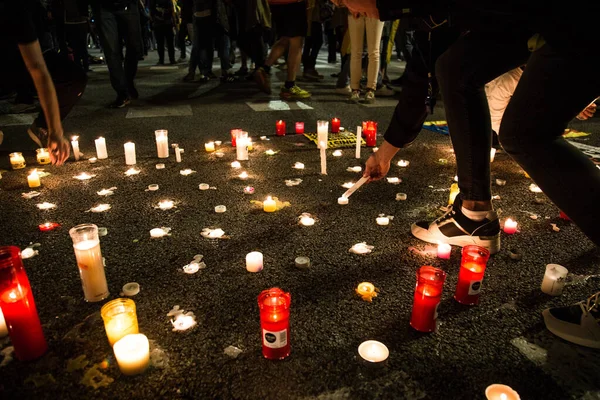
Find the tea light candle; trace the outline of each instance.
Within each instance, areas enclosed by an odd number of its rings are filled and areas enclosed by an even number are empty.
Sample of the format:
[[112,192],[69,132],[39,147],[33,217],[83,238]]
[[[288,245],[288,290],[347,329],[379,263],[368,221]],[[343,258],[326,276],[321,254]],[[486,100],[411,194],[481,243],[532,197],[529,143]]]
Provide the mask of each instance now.
[[293,167],[293,168],[298,169],[304,169],[305,167],[305,165],[304,164],[300,162],[296,162]]
[[135,375],[143,373],[148,367],[150,362],[149,349],[149,342],[146,336],[142,334],[129,334],[124,337],[115,343],[113,348],[120,371],[125,375]]
[[222,213],[226,212],[226,206],[222,205],[217,205],[219,206],[215,206],[215,212],[218,213]]
[[545,274],[541,286],[541,290],[546,294],[553,296],[557,296],[561,295],[563,290],[568,272],[566,268],[560,265],[556,264],[547,264]]
[[161,163],[155,165],[156,169],[165,169],[165,164]]
[[152,228],[154,229],[150,230],[150,234],[151,238],[161,238],[168,235],[170,231],[170,229],[168,228]]
[[357,287],[355,290],[358,295],[361,296],[362,299],[366,301],[371,302],[374,297],[377,297],[377,292],[375,287],[372,283],[368,282],[361,282]]
[[35,169],[27,176],[28,186],[31,188],[33,188],[41,186],[40,178],[38,173],[36,169]]
[[189,169],[183,169],[185,170],[180,170],[180,173],[182,176],[186,176],[191,175],[191,174],[196,172],[196,171]]
[[208,152],[214,152],[215,150],[215,146],[214,142],[209,142],[205,143],[205,151]]
[[74,157],[76,161],[78,161],[80,157],[80,152],[79,147],[78,136],[73,136],[71,139],[71,143]]
[[387,217],[383,216],[381,217],[377,217],[376,220],[377,225],[384,226],[385,226],[389,225],[390,219]]
[[344,196],[340,197],[339,197],[337,201],[339,203],[337,204],[343,205],[347,205],[349,203],[349,199],[346,197],[342,197]]
[[136,160],[135,143],[131,142],[128,142],[124,144],[125,157],[125,161],[126,165],[134,165],[136,164]]
[[437,257],[441,259],[450,259],[451,253],[451,247],[449,244],[445,243],[439,243],[437,247]]
[[248,272],[259,272],[263,270],[263,254],[257,251],[253,251],[255,252],[251,252],[246,255],[246,268]]
[[168,130],[160,129],[155,131],[155,137],[157,149],[157,154],[158,158],[167,158],[169,157],[168,134]]
[[140,291],[140,285],[136,282],[129,282],[122,287],[122,291],[125,296],[131,297],[137,295]]
[[140,170],[137,169],[132,167],[133,168],[128,169],[124,174],[127,176],[131,176],[136,175],[140,173]]
[[247,180],[248,178],[249,177],[247,172],[246,171],[243,171],[239,174],[238,178],[241,180]]
[[279,136],[285,136],[286,132],[286,125],[285,121],[281,120],[280,120],[276,122],[276,135]]
[[295,264],[296,268],[301,269],[308,269],[310,266],[310,259],[307,257],[301,256],[296,258],[295,259]]
[[359,126],[357,127],[356,138],[355,157],[356,159],[360,159],[361,157],[361,145],[362,137],[361,139],[362,133],[362,128]]
[[10,157],[10,162],[13,170],[25,168],[26,164],[24,158],[20,152],[14,152],[16,153],[12,153],[8,156]]
[[503,231],[507,234],[513,234],[517,232],[517,222],[511,219],[512,218],[507,218],[504,223],[504,226]]
[[335,157],[341,157],[343,154],[341,150],[336,150],[331,154]]
[[506,180],[500,179],[496,179],[495,181],[497,186],[505,186],[506,184]]
[[98,160],[97,159],[96,157],[92,157],[88,159],[88,162],[90,163],[94,163]]
[[403,193],[397,193],[396,196],[396,201],[405,201],[407,198],[407,194]]
[[51,161],[49,153],[47,148],[41,148],[36,150],[36,157],[38,164],[43,165],[49,164]]
[[231,163],[231,167],[235,169],[237,169],[241,167],[241,165],[239,161],[234,161]]
[[43,210],[48,210],[56,208],[56,205],[52,203],[44,202],[43,203],[37,204],[38,209]]
[[539,187],[539,186],[533,183],[529,186],[530,191],[536,193],[541,193],[542,191]]
[[152,184],[148,185],[148,190],[151,191],[155,191],[159,189],[159,185],[157,184]]
[[209,184],[203,183],[202,182],[199,186],[199,190],[208,190],[210,188]]
[[335,116],[331,121],[331,133],[338,133],[340,129],[340,126],[341,122],[339,118],[335,118]]
[[162,210],[168,210],[173,208],[174,206],[174,202],[171,200],[163,200],[159,202],[158,207]]
[[263,206],[263,210],[266,212],[272,212],[276,211],[276,204],[275,200],[272,199],[271,196],[268,196],[266,200],[264,201]]
[[91,175],[87,173],[83,172],[73,178],[80,180],[88,180],[95,176],[96,175]]
[[362,167],[360,166],[355,166],[351,167],[347,167],[349,168],[347,169],[349,172],[353,172],[358,173],[362,171]]
[[408,167],[408,166],[410,162],[406,160],[399,160],[398,162],[398,166],[401,167]]
[[269,149],[265,151],[265,154],[269,156],[272,156],[276,154],[274,150],[270,149]]
[[399,184],[401,182],[400,178],[396,177],[389,177],[385,179],[387,179],[388,183],[395,184]]
[[248,186],[246,187],[245,187],[243,191],[244,191],[244,194],[248,194],[250,195],[254,193],[255,191],[256,190],[252,187]]
[[47,222],[43,224],[40,224],[38,227],[40,231],[44,232],[51,231],[61,226],[60,225],[60,224],[53,222]]
[[300,224],[304,226],[313,226],[315,223],[315,219],[308,215],[304,215],[300,217]]
[[295,130],[296,134],[303,134],[304,132],[304,122],[296,122],[295,125]]
[[519,394],[510,387],[506,385],[498,384],[494,384],[487,387],[485,393],[487,400],[520,400]]
[[389,351],[387,347],[382,343],[374,340],[369,340],[360,344],[358,348],[358,353],[364,360],[375,363],[385,361],[389,356]]
[[97,159],[101,160],[102,159],[107,159],[108,157],[105,138],[101,137],[99,137],[99,138],[95,140],[95,143],[97,155]]

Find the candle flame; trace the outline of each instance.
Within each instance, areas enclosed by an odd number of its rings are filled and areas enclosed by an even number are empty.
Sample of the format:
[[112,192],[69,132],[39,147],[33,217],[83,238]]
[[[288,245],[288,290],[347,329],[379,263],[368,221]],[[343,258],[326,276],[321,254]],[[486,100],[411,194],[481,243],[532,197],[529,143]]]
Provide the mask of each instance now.
[[501,393],[500,398],[502,400],[508,400],[508,396],[504,393]]
[[13,300],[17,298],[17,296],[15,292],[11,292],[9,295],[9,297]]

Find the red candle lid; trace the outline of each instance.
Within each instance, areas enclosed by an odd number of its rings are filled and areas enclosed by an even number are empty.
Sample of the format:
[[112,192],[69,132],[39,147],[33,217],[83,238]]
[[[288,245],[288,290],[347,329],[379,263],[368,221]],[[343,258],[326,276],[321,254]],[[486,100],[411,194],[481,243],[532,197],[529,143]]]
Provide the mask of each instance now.
[[291,303],[291,297],[290,293],[285,292],[279,288],[272,288],[267,290],[262,291],[258,297],[258,303],[260,310],[272,311],[281,311],[289,308]]

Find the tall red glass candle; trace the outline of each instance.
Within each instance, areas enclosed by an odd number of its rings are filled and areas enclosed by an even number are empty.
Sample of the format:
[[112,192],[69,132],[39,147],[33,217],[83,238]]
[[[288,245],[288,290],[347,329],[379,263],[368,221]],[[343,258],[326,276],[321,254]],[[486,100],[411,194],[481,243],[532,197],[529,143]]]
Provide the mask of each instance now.
[[362,125],[363,125],[362,133],[365,139],[367,147],[375,147],[376,145],[377,127],[377,122],[373,121],[363,121]]
[[232,147],[236,147],[237,134],[242,132],[242,129],[232,129],[230,133],[231,133],[231,139]]
[[331,133],[338,133],[339,131],[341,122],[339,118],[333,118],[331,121]]
[[417,272],[417,282],[415,290],[413,307],[410,325],[415,329],[422,332],[430,332],[436,330],[437,310],[440,302],[443,289],[443,285],[446,277],[446,273],[440,269],[430,266],[422,266]]
[[482,247],[473,245],[463,247],[462,252],[461,266],[459,272],[458,282],[454,298],[460,303],[468,305],[474,305],[479,303],[479,298],[487,262],[489,258],[490,254],[488,250]]
[[8,329],[12,344],[17,358],[22,361],[33,360],[43,355],[47,349],[47,344],[45,340],[32,293],[30,284],[24,269],[19,248],[14,246],[1,246],[0,251],[0,304]]
[[260,316],[262,336],[262,346],[263,356],[268,359],[283,359],[290,355],[290,334],[289,319],[291,299],[290,293],[287,293],[277,287],[263,291],[258,297],[258,303],[260,312]]
[[304,122],[296,122],[295,125],[295,130],[296,134],[303,134],[304,132]]
[[286,132],[286,125],[285,121],[281,120],[280,120],[276,122],[276,135],[279,136],[285,136]]

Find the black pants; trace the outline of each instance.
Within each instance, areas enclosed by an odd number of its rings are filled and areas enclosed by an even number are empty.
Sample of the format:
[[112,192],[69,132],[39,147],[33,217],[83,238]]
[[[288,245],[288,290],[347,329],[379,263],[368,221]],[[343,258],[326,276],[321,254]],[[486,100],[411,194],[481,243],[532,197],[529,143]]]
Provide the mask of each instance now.
[[89,59],[87,49],[87,35],[88,31],[86,22],[81,24],[65,24],[65,30],[66,40],[73,53],[74,61],[86,71],[89,69]]
[[[187,28],[187,23],[181,22],[177,37],[179,52],[180,50],[180,58],[186,58],[186,36],[188,35]],[[191,36],[190,39],[191,41]]]
[[568,123],[600,93],[600,79],[595,72],[595,57],[582,57],[574,60],[564,52],[558,52],[548,44],[531,54],[528,61],[527,33],[504,32],[497,34],[484,34],[472,32],[462,37],[439,58],[436,70],[442,91],[449,128],[456,156],[460,189],[464,200],[490,200],[490,166],[491,126],[484,85],[501,74],[526,62],[527,66],[502,120],[499,136],[504,149],[532,178],[549,198],[573,220],[591,240],[600,246],[600,170],[582,153],[566,141],[562,135]]
[[165,42],[168,50],[168,54],[170,62],[173,63],[175,62],[174,35],[172,25],[168,24],[164,24],[160,25],[154,25],[154,31],[157,43],[157,47],[159,59],[159,62],[164,62],[164,58]]
[[307,36],[305,40],[302,58],[302,63],[305,70],[310,70],[315,68],[318,54],[323,44],[323,27],[322,23],[313,21],[311,24],[311,32],[310,36]]
[[237,44],[239,48],[251,58],[257,68],[264,66],[266,59],[266,47],[264,39],[264,31],[260,26],[256,26],[247,32],[240,32],[237,40]]

